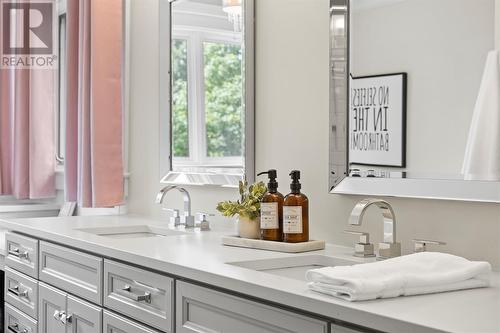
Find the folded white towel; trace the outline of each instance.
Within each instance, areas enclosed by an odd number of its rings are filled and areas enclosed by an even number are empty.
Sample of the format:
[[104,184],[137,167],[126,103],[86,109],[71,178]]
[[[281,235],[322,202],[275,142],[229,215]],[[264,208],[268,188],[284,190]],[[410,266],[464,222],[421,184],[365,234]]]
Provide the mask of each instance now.
[[462,170],[465,180],[472,180],[496,181],[500,180],[500,51],[491,51],[488,55],[484,72],[471,123],[470,130],[466,147]]
[[474,262],[461,257],[443,253],[431,252],[423,252],[375,262],[350,266],[327,267],[310,270],[306,273],[306,278],[309,282],[308,286],[312,290],[351,301],[369,300],[379,298],[385,298],[442,292],[456,290],[476,288],[489,286],[489,275],[492,266],[486,262]]

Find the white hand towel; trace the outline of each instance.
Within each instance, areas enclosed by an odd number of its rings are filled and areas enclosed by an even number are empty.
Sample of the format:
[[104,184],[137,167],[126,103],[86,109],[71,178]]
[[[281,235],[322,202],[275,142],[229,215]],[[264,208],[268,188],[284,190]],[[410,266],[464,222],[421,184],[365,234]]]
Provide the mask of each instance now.
[[484,72],[471,123],[462,170],[465,180],[473,180],[496,181],[500,180],[500,51],[491,51],[488,55]]
[[423,252],[376,262],[349,266],[338,266],[309,270],[306,274],[306,278],[309,282],[308,286],[312,290],[351,301],[355,301],[433,293],[456,290],[484,287],[489,286],[489,275],[492,266],[486,262],[475,262],[449,254],[433,252]]

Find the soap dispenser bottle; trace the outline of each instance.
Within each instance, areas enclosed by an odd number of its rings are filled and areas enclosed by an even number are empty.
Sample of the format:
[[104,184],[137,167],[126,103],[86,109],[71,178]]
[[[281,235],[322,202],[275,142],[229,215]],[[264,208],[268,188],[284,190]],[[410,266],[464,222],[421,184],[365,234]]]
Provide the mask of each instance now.
[[278,182],[276,181],[277,175],[277,171],[273,169],[268,171],[259,173],[258,176],[265,174],[267,174],[269,179],[267,186],[268,190],[264,195],[261,201],[261,214],[260,221],[261,239],[271,241],[282,241],[283,211],[284,196],[277,191],[278,187]]
[[300,171],[294,169],[290,174],[292,181],[290,186],[291,192],[285,197],[283,207],[283,241],[291,243],[304,242],[309,241],[308,203],[308,199],[305,195],[301,193],[300,175]]

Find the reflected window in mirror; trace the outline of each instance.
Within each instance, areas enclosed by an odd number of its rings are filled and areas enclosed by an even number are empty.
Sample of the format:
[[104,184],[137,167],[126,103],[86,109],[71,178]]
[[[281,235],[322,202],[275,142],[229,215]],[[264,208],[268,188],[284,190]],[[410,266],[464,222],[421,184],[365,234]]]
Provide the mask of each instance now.
[[[253,75],[253,62],[252,47],[247,43],[250,37],[247,31],[253,27],[244,21],[245,9],[249,7],[248,0],[235,1],[209,0],[176,0],[169,5],[161,7],[162,12],[169,10],[171,19],[170,32],[170,83],[171,103],[162,106],[162,114],[170,114],[162,120],[162,133],[169,132],[170,136],[163,141],[169,141],[169,149],[161,150],[170,156],[165,176],[163,182],[201,185],[206,184],[233,186],[252,168],[253,158],[249,153],[253,146],[253,135],[246,135],[253,132],[253,103],[247,103],[253,99],[253,90],[249,83],[249,76]],[[165,67],[165,61],[160,64]]]

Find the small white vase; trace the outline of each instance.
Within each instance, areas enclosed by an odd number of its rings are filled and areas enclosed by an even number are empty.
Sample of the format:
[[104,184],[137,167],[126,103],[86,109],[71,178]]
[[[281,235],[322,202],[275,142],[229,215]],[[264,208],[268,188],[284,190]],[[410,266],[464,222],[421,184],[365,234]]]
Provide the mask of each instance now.
[[239,237],[243,238],[254,239],[259,239],[260,237],[260,222],[259,224],[260,219],[259,218],[253,219],[253,220],[245,216],[239,216],[237,221],[238,225],[238,229]]

